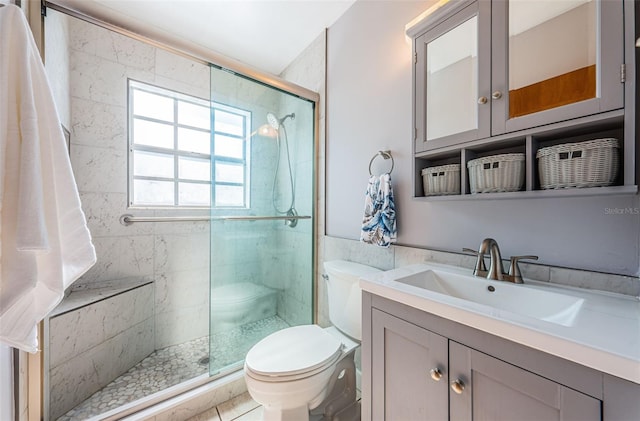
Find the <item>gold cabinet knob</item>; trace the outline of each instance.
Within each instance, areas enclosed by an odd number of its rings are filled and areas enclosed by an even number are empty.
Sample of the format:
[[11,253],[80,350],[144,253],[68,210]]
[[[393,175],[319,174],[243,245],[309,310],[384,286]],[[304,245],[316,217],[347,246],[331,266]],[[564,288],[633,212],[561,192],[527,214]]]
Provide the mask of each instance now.
[[496,100],[501,98],[502,96],[502,92],[498,91],[496,91],[492,93],[492,99]]
[[465,385],[463,381],[459,379],[458,379],[451,383],[451,389],[457,394],[462,394],[465,387]]
[[482,105],[487,103],[488,101],[487,97],[483,96],[481,96],[480,98],[479,96],[477,103],[478,101],[478,104]]
[[434,368],[430,370],[430,374],[431,378],[435,381],[440,381],[442,377],[442,373],[439,368]]

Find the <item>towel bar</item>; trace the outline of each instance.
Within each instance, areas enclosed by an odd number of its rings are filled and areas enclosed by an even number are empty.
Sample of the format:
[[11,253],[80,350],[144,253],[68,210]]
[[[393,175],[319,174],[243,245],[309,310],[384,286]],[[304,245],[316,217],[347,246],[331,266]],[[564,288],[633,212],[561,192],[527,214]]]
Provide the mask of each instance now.
[[137,222],[185,222],[208,221],[250,221],[273,220],[290,220],[311,219],[311,216],[286,215],[282,216],[219,216],[177,216],[159,217],[155,216],[143,217],[137,217],[130,214],[122,214],[119,220],[121,224],[127,226]]

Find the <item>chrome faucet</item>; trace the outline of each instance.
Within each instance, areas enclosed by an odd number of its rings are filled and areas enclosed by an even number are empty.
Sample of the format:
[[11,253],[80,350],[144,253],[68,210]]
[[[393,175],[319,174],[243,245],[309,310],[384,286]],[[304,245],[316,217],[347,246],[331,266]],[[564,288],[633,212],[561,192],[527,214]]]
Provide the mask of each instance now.
[[[462,251],[470,252],[477,255],[477,259],[473,274],[480,277],[485,277],[490,280],[495,280],[506,281],[516,283],[523,283],[523,281],[520,270],[518,266],[518,260],[525,259],[537,260],[538,256],[514,256],[510,258],[510,264],[509,273],[505,274],[500,251],[497,241],[491,238],[485,238],[482,242],[477,252],[471,249],[465,248]],[[488,253],[490,257],[490,263],[488,271],[486,268],[484,258]]]

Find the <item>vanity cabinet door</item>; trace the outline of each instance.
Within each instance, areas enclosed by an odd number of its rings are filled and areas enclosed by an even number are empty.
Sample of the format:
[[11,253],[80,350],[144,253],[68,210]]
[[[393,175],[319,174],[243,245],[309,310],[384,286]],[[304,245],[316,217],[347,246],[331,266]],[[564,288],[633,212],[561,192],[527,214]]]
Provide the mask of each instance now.
[[372,369],[371,407],[371,419],[375,421],[384,420],[392,421],[399,420],[408,420],[415,421],[426,420],[435,421],[448,419],[448,340],[427,330],[378,310],[372,308],[372,338],[371,357]]
[[535,374],[452,341],[449,342],[450,383],[451,387],[450,398],[451,420],[516,420],[527,421],[554,420],[601,421],[601,401],[561,385]]
[[415,151],[420,152],[479,138],[489,137],[490,131],[490,23],[491,3],[487,1],[479,1],[469,5],[427,31],[415,40],[415,98]]
[[624,84],[621,78],[621,67],[624,62],[624,34],[623,1],[599,0],[549,1],[492,0],[492,84],[491,91],[492,125],[491,134],[496,135],[598,113],[624,108]]

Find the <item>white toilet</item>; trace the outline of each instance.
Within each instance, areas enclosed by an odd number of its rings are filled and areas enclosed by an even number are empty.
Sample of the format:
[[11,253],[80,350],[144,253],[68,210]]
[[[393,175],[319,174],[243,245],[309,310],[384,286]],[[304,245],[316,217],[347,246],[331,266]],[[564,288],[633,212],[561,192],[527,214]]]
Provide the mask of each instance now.
[[360,408],[356,400],[356,380],[354,354],[361,341],[361,291],[359,284],[359,277],[380,270],[368,266],[346,261],[337,260],[324,263],[328,293],[329,317],[334,326],[324,329],[316,325],[305,325],[288,328],[269,335],[251,348],[246,357],[244,371],[248,391],[255,401],[263,405],[264,421],[306,421],[312,419],[360,420]]

